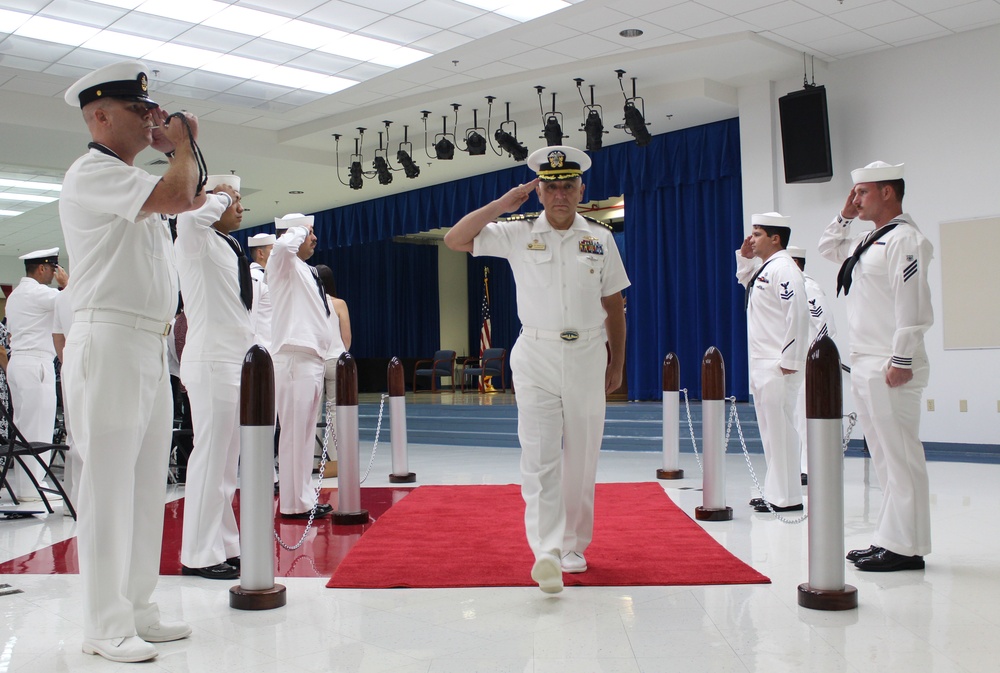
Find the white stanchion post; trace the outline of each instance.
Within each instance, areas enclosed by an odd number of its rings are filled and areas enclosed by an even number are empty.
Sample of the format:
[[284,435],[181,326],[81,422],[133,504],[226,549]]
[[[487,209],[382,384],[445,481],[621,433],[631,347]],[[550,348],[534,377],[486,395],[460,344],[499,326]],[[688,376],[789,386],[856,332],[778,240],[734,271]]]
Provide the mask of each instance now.
[[726,506],[725,492],[726,488],[725,467],[725,376],[724,363],[721,353],[713,346],[706,351],[702,361],[702,426],[703,468],[703,505],[696,508],[695,518],[704,521],[727,521],[733,519],[733,511],[731,507]]
[[241,438],[240,493],[240,532],[241,562],[240,585],[230,588],[230,607],[244,610],[261,610],[277,608],[286,605],[286,588],[274,582],[274,524],[273,465],[275,408],[273,363],[266,349],[254,344],[246,354],[241,373],[240,434]]
[[392,472],[389,476],[390,483],[411,483],[416,481],[416,473],[409,472],[407,456],[407,433],[404,376],[402,363],[394,356],[390,361],[387,374],[389,395]]
[[338,505],[332,516],[333,523],[337,525],[355,525],[368,523],[369,512],[361,508],[360,487],[359,423],[357,366],[353,357],[348,351],[340,355],[337,365],[337,413],[336,417],[338,472]]
[[839,353],[835,344],[827,335],[812,343],[806,360],[806,405],[809,478],[808,561],[809,581],[798,586],[798,604],[803,607],[829,611],[854,609],[858,607],[857,588],[845,584],[844,541],[844,515],[842,425],[842,383]]
[[662,369],[663,391],[662,468],[657,470],[657,478],[665,480],[684,479],[684,471],[679,468],[679,362],[675,353],[668,353],[664,360]]

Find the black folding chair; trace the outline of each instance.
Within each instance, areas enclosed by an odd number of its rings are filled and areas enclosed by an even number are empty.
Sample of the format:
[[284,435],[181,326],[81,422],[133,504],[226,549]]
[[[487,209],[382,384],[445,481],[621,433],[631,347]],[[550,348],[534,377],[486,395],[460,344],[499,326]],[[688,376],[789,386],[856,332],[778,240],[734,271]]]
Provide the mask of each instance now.
[[[68,445],[49,442],[28,442],[14,423],[13,406],[8,385],[5,376],[0,378],[0,447],[0,490],[5,488],[16,506],[20,504],[8,480],[8,473],[15,462],[19,464],[34,486],[49,513],[54,512],[46,494],[59,495],[73,518],[76,519],[76,512],[70,499],[59,480],[52,470],[51,463],[54,456],[69,450]],[[44,470],[44,476],[53,486],[43,486],[28,467],[32,460]]]

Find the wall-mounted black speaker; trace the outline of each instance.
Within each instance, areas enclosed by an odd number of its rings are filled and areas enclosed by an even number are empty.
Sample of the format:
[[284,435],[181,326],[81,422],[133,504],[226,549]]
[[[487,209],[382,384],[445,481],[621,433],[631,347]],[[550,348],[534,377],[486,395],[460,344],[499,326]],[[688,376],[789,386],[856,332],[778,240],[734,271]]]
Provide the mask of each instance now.
[[829,181],[833,174],[826,91],[824,86],[811,86],[778,98],[785,179],[785,183],[808,183]]

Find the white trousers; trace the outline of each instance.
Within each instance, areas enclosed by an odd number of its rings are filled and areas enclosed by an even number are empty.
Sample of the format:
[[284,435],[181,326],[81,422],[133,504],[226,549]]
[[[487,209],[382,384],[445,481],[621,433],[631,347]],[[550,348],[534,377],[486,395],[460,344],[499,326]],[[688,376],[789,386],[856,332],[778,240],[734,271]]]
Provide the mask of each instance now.
[[79,498],[78,541],[80,572],[84,590],[84,637],[109,638],[135,635],[137,629],[159,622],[159,607],[149,600],[158,580],[168,464],[171,439],[172,407],[165,336],[113,324],[75,322],[65,347],[63,375],[73,424],[74,438],[83,459]]
[[191,403],[193,434],[193,450],[188,463],[185,494],[181,563],[189,568],[201,568],[215,565],[240,554],[239,532],[233,502],[237,486],[240,449],[240,385],[242,365],[238,363],[184,360],[181,365],[180,374]]
[[876,524],[874,544],[906,556],[927,554],[931,552],[929,482],[923,446],[919,438],[922,393],[929,379],[929,367],[926,358],[914,359],[912,380],[903,386],[891,388],[884,382],[888,361],[886,357],[851,354],[851,379],[860,423],[866,437],[876,474],[883,489],[883,497]]
[[795,418],[795,426],[797,435],[799,439],[800,453],[800,471],[804,474],[808,474],[807,423],[805,401],[805,386],[803,381],[796,403]]
[[804,379],[804,371],[783,375],[778,359],[751,358],[750,385],[767,467],[763,490],[763,498],[774,505],[785,507],[802,503],[800,472],[799,438],[795,425],[795,410]]
[[[52,443],[54,433],[56,406],[55,372],[52,357],[39,352],[15,352],[11,356],[6,372],[14,411],[14,422],[27,441]],[[8,474],[8,480],[17,496],[37,496],[36,490],[20,466],[15,461]],[[32,459],[25,459],[32,474],[40,483],[44,476],[44,469]],[[43,460],[49,460],[51,456],[45,456]]]
[[574,342],[542,340],[521,335],[513,347],[510,358],[518,410],[518,433],[521,449],[522,496],[525,502],[525,528],[527,540],[536,557],[544,553],[584,552],[593,537],[595,479],[606,411],[604,385],[608,354],[603,337]]
[[284,348],[274,356],[275,397],[277,414],[281,427],[278,452],[279,472],[279,512],[287,514],[301,513],[311,509],[316,498],[311,478],[315,452],[316,421],[324,379],[324,360],[311,352]]
[[60,383],[62,387],[63,411],[63,421],[66,433],[66,443],[70,450],[65,453],[65,462],[63,480],[63,486],[74,507],[78,507],[79,487],[83,463],[82,457],[75,443],[71,422],[71,414],[67,400],[64,378]]

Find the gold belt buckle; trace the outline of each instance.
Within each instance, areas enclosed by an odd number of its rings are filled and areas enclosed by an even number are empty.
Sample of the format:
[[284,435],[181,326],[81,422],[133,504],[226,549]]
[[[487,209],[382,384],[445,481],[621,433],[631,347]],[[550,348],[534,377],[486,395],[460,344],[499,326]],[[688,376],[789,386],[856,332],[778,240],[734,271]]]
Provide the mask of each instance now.
[[579,339],[579,332],[575,330],[565,330],[560,333],[560,338],[565,341],[575,341]]

